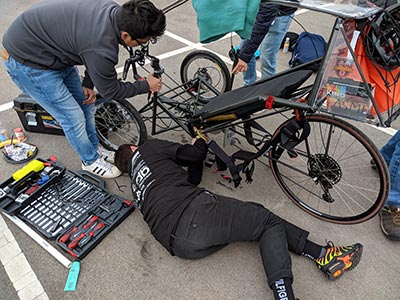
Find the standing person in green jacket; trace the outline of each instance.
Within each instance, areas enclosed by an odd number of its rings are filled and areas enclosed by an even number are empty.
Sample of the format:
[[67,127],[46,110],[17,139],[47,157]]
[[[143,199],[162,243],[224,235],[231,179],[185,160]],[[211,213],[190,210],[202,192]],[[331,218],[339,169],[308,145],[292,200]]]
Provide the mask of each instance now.
[[[163,34],[166,27],[166,21],[164,13],[147,0],[130,0],[121,6],[111,0],[51,0],[36,4],[16,18],[5,33],[2,42],[3,46],[2,53],[3,63],[14,83],[25,93],[29,95],[60,123],[69,142],[82,161],[82,169],[104,178],[113,178],[119,176],[120,172],[113,164],[113,153],[100,147],[95,128],[94,113],[96,96],[92,88],[96,87],[102,97],[117,100],[149,92],[158,92],[162,87],[161,79],[150,74],[145,81],[129,82],[119,82],[115,68],[118,61],[119,46],[134,47],[143,45]],[[75,65],[84,65],[86,69],[82,84]]]

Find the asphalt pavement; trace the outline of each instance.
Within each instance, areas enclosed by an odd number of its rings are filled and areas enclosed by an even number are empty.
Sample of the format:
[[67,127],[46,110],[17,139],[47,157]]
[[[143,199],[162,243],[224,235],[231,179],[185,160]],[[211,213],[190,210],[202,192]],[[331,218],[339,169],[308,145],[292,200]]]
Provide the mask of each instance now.
[[[139,211],[135,211],[116,228],[82,261],[76,292],[63,292],[68,270],[5,216],[0,216],[0,299],[8,300],[25,299],[77,300],[110,299],[128,300],[211,299],[273,299],[272,293],[267,286],[257,243],[238,243],[230,245],[210,257],[193,261],[173,257],[153,238]],[[399,244],[386,239],[380,229],[378,216],[358,225],[337,225],[319,220],[302,211],[287,198],[276,183],[268,167],[257,162],[254,183],[232,191],[217,183],[221,177],[206,168],[202,185],[215,192],[248,201],[255,201],[264,205],[280,216],[309,231],[311,240],[321,244],[332,241],[338,246],[359,242],[364,245],[363,257],[358,267],[336,281],[328,281],[311,260],[292,254],[294,280],[293,287],[297,297],[303,300],[336,299],[400,300],[400,294],[397,288],[400,284],[400,257]],[[235,34],[210,44],[200,45],[195,12],[189,2],[167,14],[167,32],[156,45],[152,46],[151,53],[159,57],[167,72],[179,81],[179,67],[185,55],[196,49],[208,49],[220,55],[229,64],[228,54],[231,44],[238,45],[239,39]],[[80,171],[80,161],[63,136],[26,132],[29,141],[39,147],[38,157],[45,159],[53,155],[71,171]],[[9,132],[22,125],[17,114],[12,108],[12,102],[20,92],[11,81],[3,66],[0,66],[0,122]],[[0,0],[0,38],[14,18],[38,0]],[[296,19],[309,31],[319,33],[328,38],[333,17],[301,10]],[[128,178],[124,176],[114,180],[106,180],[108,191],[132,200]],[[390,134],[368,125],[357,122],[356,126],[361,128],[379,148],[390,138]],[[0,183],[10,177],[21,165],[10,164],[0,159]],[[173,141],[186,142],[191,138],[182,131],[173,131],[159,136]],[[279,70],[286,69],[290,54],[279,53]],[[155,4],[161,8],[169,4],[168,0],[154,0]],[[290,30],[300,33],[302,29],[294,21]],[[140,96],[128,100],[134,105],[145,99]],[[121,56],[118,68],[122,67],[126,55],[121,47]],[[241,75],[236,77],[235,88],[242,85]],[[50,242],[61,253],[70,260],[72,258]],[[271,120],[272,126],[279,121]],[[400,127],[396,122],[394,128]]]

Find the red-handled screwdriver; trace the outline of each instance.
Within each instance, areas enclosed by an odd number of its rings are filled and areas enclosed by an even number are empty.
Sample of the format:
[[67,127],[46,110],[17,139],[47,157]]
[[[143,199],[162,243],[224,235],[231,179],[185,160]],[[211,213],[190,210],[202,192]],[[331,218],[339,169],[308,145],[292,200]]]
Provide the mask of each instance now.
[[80,227],[80,230],[76,231],[71,237],[70,235],[70,239],[74,240],[76,238],[82,233],[86,232],[98,219],[98,216],[92,216],[87,223]]
[[73,249],[77,246],[80,240],[85,237],[85,233],[82,233],[70,243],[68,244],[68,248]]
[[91,235],[87,235],[79,241],[78,245],[81,249],[88,241],[90,241],[92,237]]
[[82,228],[86,229],[90,227],[92,224],[93,226],[93,223],[97,221],[99,217],[95,215],[96,216],[92,216],[89,221],[88,223],[84,224]]
[[95,228],[92,228],[94,229],[87,234],[89,235],[87,235],[79,241],[78,246],[81,248],[87,243],[91,240],[91,238],[96,236],[101,230],[105,225],[105,224],[106,223],[102,222],[98,224],[97,224]]
[[100,231],[101,233],[102,228],[104,228],[105,224],[106,223],[102,222],[98,224],[89,234],[90,236],[95,237]]
[[59,242],[64,243],[65,243],[70,239],[71,235],[78,231],[79,228],[78,227],[74,227],[71,231],[63,235],[59,240]]

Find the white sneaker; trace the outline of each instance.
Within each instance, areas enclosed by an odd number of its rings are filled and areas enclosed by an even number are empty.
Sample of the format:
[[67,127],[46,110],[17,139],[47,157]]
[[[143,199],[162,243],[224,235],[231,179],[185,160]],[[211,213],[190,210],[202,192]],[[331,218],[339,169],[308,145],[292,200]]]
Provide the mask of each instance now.
[[117,167],[106,161],[105,161],[103,157],[99,157],[96,161],[89,165],[86,165],[82,164],[82,169],[100,177],[105,178],[115,178],[121,175],[121,172]]
[[98,152],[100,156],[104,158],[104,160],[110,163],[114,164],[115,162],[114,157],[115,159],[115,151],[112,151],[108,150],[100,145],[98,147]]

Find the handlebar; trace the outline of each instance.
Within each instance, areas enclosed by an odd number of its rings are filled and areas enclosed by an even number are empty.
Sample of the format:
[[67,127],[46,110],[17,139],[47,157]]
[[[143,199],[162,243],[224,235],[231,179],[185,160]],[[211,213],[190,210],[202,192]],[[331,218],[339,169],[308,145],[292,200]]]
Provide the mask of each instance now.
[[132,65],[135,80],[144,79],[138,74],[136,64],[141,66],[145,66],[146,58],[150,61],[150,66],[154,71],[154,76],[159,79],[164,72],[164,69],[160,63],[159,59],[157,57],[153,56],[148,53],[148,45],[145,46],[142,46],[140,50],[138,49],[134,51],[131,47],[128,47],[127,50],[129,53],[129,57],[125,61],[122,77],[123,80],[126,80],[128,72]]

